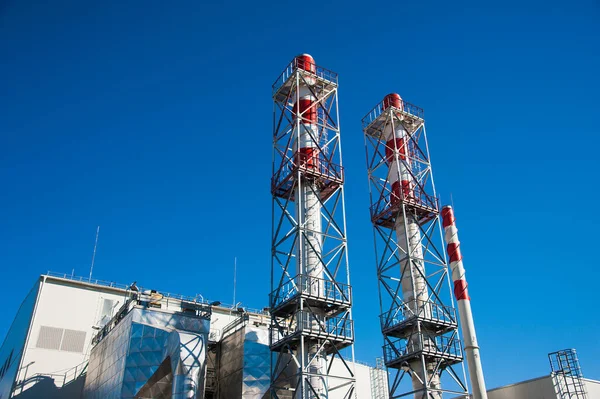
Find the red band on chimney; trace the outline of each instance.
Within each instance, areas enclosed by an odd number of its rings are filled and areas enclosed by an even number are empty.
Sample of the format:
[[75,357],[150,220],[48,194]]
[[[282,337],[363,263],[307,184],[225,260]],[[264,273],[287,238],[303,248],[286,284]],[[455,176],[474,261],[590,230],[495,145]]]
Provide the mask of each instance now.
[[304,54],[300,55],[295,58],[296,66],[300,69],[315,73],[316,71],[316,66],[313,57],[307,54]]
[[399,181],[392,183],[392,191],[391,202],[394,204],[398,202],[400,198],[405,199],[411,197],[411,193],[410,182],[405,180]]
[[318,148],[310,147],[304,147],[300,148],[296,155],[296,162],[299,166],[303,166],[305,167],[314,169],[318,167],[319,163]]
[[454,281],[454,293],[457,300],[470,300],[470,298],[468,294],[468,285],[466,281],[462,279],[461,279]]
[[445,207],[442,209],[443,227],[445,228],[451,225],[455,225],[455,219],[452,208],[448,206],[449,207]]
[[447,244],[447,252],[450,258],[450,262],[457,262],[463,259],[462,258],[462,257],[460,249],[460,244],[458,243],[451,243]]
[[294,118],[301,114],[301,122],[309,124],[317,124],[317,114],[316,107],[312,105],[315,103],[312,99],[300,99],[294,106]]
[[383,108],[384,110],[392,106],[393,107],[400,109],[402,109],[402,101],[401,97],[397,94],[396,93],[392,93],[385,96],[383,102]]

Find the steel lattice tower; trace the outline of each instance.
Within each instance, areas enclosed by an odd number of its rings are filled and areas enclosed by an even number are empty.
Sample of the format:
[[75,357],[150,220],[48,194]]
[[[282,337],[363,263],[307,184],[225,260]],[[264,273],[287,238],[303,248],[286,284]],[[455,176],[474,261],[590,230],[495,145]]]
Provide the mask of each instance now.
[[388,372],[389,399],[412,395],[416,398],[442,398],[446,392],[452,396],[466,394],[465,371],[462,365],[462,350],[458,333],[456,312],[453,307],[448,269],[443,243],[439,206],[433,180],[422,109],[405,102],[396,94],[390,94],[362,119],[366,148],[371,200],[370,214],[374,229],[381,314],[380,319],[384,342],[383,353]]
[[[354,360],[352,345],[354,340],[351,313],[351,291],[348,266],[343,185],[344,177],[342,166],[337,94],[337,74],[316,65],[310,55],[296,56],[273,84],[274,114],[273,145],[274,149],[273,174],[271,185],[273,212],[270,310],[271,314],[271,397],[306,399],[327,398],[330,392],[335,391],[337,397],[354,398],[354,373],[351,365],[346,359]],[[342,357],[340,350],[346,348],[350,355]]]

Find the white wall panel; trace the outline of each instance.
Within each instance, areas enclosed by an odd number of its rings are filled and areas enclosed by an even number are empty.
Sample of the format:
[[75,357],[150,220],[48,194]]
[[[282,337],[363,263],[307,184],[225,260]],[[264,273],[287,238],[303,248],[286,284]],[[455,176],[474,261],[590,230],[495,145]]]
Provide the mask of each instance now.
[[[32,363],[27,370],[23,369],[19,376],[19,380],[37,373],[46,374],[51,373],[60,374],[88,360],[91,340],[98,330],[93,329],[101,318],[106,298],[116,305],[112,312],[117,310],[124,302],[125,291],[98,286],[90,286],[65,280],[52,278],[46,278],[45,282],[41,283],[40,293],[37,308],[34,315],[29,341],[24,355],[23,364]],[[61,385],[62,381],[55,379],[57,386]]]

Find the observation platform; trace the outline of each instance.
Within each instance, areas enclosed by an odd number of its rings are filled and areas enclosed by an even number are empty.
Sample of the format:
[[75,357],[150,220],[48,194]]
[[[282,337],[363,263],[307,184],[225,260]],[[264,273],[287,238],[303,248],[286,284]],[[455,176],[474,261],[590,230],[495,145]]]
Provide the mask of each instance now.
[[351,307],[351,286],[338,282],[310,276],[306,275],[298,275],[293,278],[283,283],[275,290],[270,295],[270,301],[271,315],[275,317],[289,317],[299,309],[299,302],[302,301],[312,308],[316,308],[322,311],[328,317],[336,316]]
[[293,349],[298,348],[301,342],[301,337],[309,338],[311,340],[323,340],[323,346],[325,353],[330,354],[352,345],[354,340],[353,331],[353,321],[346,317],[326,317],[318,316],[311,312],[305,310],[301,311],[299,310],[288,319],[280,323],[272,319],[271,328],[271,351],[279,352],[288,346]]
[[383,348],[385,365],[391,368],[400,369],[403,363],[418,360],[423,356],[427,359],[434,361],[440,362],[442,368],[462,362],[463,358],[461,342],[452,336],[438,336],[434,338],[428,337],[421,333],[417,333],[408,338],[399,339],[395,341],[388,342]]
[[271,191],[274,196],[294,201],[294,192],[299,178],[316,183],[319,189],[321,201],[328,199],[344,182],[343,167],[320,159],[317,165],[300,165],[290,162],[294,166],[290,168],[284,166],[276,172],[271,181]]
[[383,135],[383,130],[386,124],[390,121],[392,117],[401,122],[409,134],[412,134],[420,128],[424,122],[424,113],[423,109],[415,105],[406,102],[402,100],[399,108],[388,103],[383,100],[372,109],[362,120],[362,127],[365,134],[380,140],[384,140]]
[[422,225],[435,218],[439,213],[439,199],[424,192],[418,187],[412,190],[410,195],[404,195],[400,198],[396,197],[390,191],[388,196],[382,196],[370,207],[371,219],[373,224],[388,228],[394,228],[397,217],[402,215],[402,208],[404,207],[408,213],[416,214],[418,223]]
[[278,77],[272,86],[273,97],[274,101],[284,104],[288,102],[298,83],[301,83],[317,91],[331,91],[338,87],[338,74],[325,68],[307,62],[296,57],[290,62]]
[[[380,315],[381,327],[382,333],[388,336],[402,338],[409,336],[414,331],[418,323],[426,330],[432,334],[439,335],[455,330],[457,327],[457,321],[456,312],[454,308],[429,301],[417,305],[415,301],[409,304],[404,303],[400,306],[392,309]],[[410,308],[418,310],[414,311]]]

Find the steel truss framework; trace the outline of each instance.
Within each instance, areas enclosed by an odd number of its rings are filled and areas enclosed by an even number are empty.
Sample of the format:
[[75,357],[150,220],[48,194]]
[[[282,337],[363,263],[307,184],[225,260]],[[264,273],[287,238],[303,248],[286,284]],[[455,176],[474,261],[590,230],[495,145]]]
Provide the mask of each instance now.
[[[271,398],[325,398],[327,394],[335,392],[336,397],[351,398],[355,396],[355,380],[353,368],[354,355],[352,346],[354,339],[346,236],[344,196],[337,97],[337,74],[315,65],[300,65],[297,57],[288,66],[273,85],[274,113],[273,145],[274,149],[273,174],[271,185],[273,212],[270,310],[271,314]],[[302,157],[298,152],[303,113],[316,112],[316,129],[310,133],[315,147],[311,160]],[[322,231],[311,230],[303,218],[307,198],[297,192],[308,192],[318,199]],[[307,273],[302,267],[302,247],[316,256],[323,271],[319,278]],[[314,100],[312,107],[303,112],[294,107],[300,100],[299,87],[308,88]],[[315,387],[315,381],[321,381],[321,387]],[[315,242],[320,242],[320,248],[314,248]],[[314,372],[318,362],[320,372]],[[341,355],[345,347],[346,356]]]
[[[371,201],[370,213],[374,230],[381,313],[380,319],[384,342],[383,350],[385,364],[388,368],[389,398],[396,398],[412,395],[416,398],[442,398],[446,392],[453,396],[466,394],[467,390],[464,366],[462,366],[462,349],[459,339],[456,313],[454,309],[447,263],[443,243],[441,220],[432,174],[422,109],[404,102],[391,106],[382,102],[363,118]],[[410,173],[411,190],[400,195],[392,192],[389,167],[394,165]],[[427,301],[407,301],[402,291],[402,280],[410,277],[412,293],[416,292],[415,279],[420,277],[425,279],[428,294]],[[384,132],[393,131],[400,123],[407,132],[403,141],[386,139]],[[417,221],[419,233],[411,233],[407,225],[407,220]],[[422,385],[418,390],[413,387],[415,376]],[[398,242],[397,231],[403,231],[403,242]],[[430,369],[430,373],[416,371],[414,365],[420,370]],[[434,375],[439,376],[439,382],[434,380]],[[416,250],[415,241],[421,248]]]

